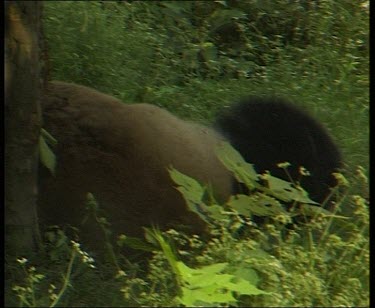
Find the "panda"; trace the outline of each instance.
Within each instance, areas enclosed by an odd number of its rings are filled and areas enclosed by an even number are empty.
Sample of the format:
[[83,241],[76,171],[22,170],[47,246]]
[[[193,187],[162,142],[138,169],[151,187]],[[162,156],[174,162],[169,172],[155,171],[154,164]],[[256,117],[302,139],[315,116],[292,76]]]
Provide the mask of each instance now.
[[319,203],[327,193],[330,186],[335,184],[330,174],[340,167],[341,159],[338,149],[321,124],[289,103],[276,98],[266,99],[251,97],[219,114],[213,128],[182,120],[156,106],[148,104],[126,104],[110,96],[84,86],[52,80],[48,85],[42,100],[43,127],[59,142],[53,149],[57,162],[54,176],[46,168],[40,168],[38,209],[41,225],[62,225],[80,228],[80,241],[92,247],[103,248],[102,231],[95,221],[97,217],[87,214],[85,207],[87,193],[91,191],[99,205],[99,211],[107,220],[113,233],[139,237],[143,236],[143,227],[157,226],[163,229],[175,227],[197,234],[205,233],[207,226],[195,213],[191,212],[169,176],[168,170],[170,166],[212,188],[218,201],[225,202],[234,191],[234,179],[231,173],[224,167],[215,154],[216,147],[224,141],[229,141],[244,157],[248,162],[256,164],[258,173],[268,169],[277,176],[284,177],[275,166],[279,161],[290,161],[295,175],[297,166],[303,165],[312,173],[311,180],[307,180],[305,187]]
[[[243,157],[247,162],[252,163],[258,175],[268,171],[274,176],[289,181],[297,182],[308,192],[311,199],[318,203],[323,203],[329,194],[332,187],[337,185],[336,180],[332,174],[342,168],[342,155],[327,131],[320,123],[306,112],[282,98],[274,97],[258,97],[250,96],[222,112],[215,121],[214,126],[231,144]],[[287,171],[289,175],[277,165],[281,162],[290,162]],[[304,167],[311,175],[301,177],[300,167]]]

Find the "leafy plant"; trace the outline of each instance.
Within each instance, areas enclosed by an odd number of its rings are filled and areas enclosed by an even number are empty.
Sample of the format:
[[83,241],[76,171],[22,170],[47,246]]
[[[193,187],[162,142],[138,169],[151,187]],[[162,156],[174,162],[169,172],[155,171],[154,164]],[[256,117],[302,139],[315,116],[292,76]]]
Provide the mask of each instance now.
[[170,265],[175,275],[179,290],[177,298],[178,302],[186,306],[217,306],[221,304],[229,304],[234,305],[237,301],[233,293],[240,295],[249,295],[270,294],[259,289],[255,285],[256,281],[249,281],[235,275],[236,274],[223,273],[227,268],[228,263],[217,263],[197,268],[192,268],[188,266],[182,261],[178,261],[170,246],[159,231],[153,230],[154,231],[147,230],[147,236],[155,239],[160,246]]
[[[301,195],[293,193],[280,195],[277,191],[280,187],[275,184],[276,194],[270,187],[260,193],[255,190],[261,190],[261,185],[257,182],[251,167],[232,149],[219,150],[219,156],[242,183],[249,183],[250,195],[232,196],[219,213],[218,220],[211,219],[211,233],[214,238],[206,245],[207,249],[195,257],[202,262],[210,260],[221,261],[240,270],[256,271],[261,278],[260,288],[272,293],[272,296],[242,296],[239,300],[240,305],[253,306],[332,306],[340,305],[359,306],[368,306],[368,279],[369,275],[368,262],[369,255],[368,228],[368,205],[362,197],[353,196],[350,202],[355,202],[357,208],[353,213],[353,217],[346,217],[339,215],[341,208],[353,206],[344,199],[338,199],[335,212],[331,213],[315,206],[304,204],[301,209],[303,214],[310,216],[310,220],[302,225],[295,225],[292,229],[286,228],[291,219],[275,198],[279,194],[281,201],[299,200]],[[196,182],[170,168],[171,176],[179,186],[178,190],[184,195],[186,201],[200,206],[190,206],[190,210],[197,211],[202,216],[213,216],[213,212],[208,209],[213,205],[205,205],[202,196],[203,188]],[[258,227],[239,219],[240,214],[246,216],[254,214],[271,218]],[[247,230],[246,237],[238,238],[232,228],[237,219],[242,227],[246,225]],[[341,175],[340,185],[348,185],[347,180]],[[192,304],[189,296],[185,303]],[[194,271],[186,270],[192,276]],[[304,200],[309,200],[304,192]],[[253,194],[258,194],[257,198],[252,198]],[[270,202],[268,193],[273,196]],[[349,287],[344,281],[350,281]]]
[[50,170],[50,171],[53,175],[55,174],[56,162],[56,158],[54,154],[50,148],[49,145],[54,146],[57,144],[57,140],[44,129],[42,127],[39,139],[39,148],[40,160],[43,165]]
[[44,292],[40,292],[39,285],[42,280],[46,278],[46,275],[37,273],[35,266],[26,267],[27,259],[25,258],[20,258],[16,260],[21,266],[25,276],[23,285],[14,285],[12,289],[16,294],[19,300],[19,305],[22,307],[35,307],[42,306],[55,307],[61,300],[61,299],[66,292],[71,283],[71,277],[73,270],[73,265],[79,255],[81,257],[81,261],[90,267],[95,268],[93,264],[94,260],[85,252],[80,249],[80,244],[73,241],[71,241],[71,254],[66,271],[65,275],[63,275],[63,280],[59,291],[54,283],[50,282],[48,289],[48,298]]
[[[207,190],[200,185],[197,181],[181,173],[173,168],[169,169],[170,176],[177,185],[177,188],[183,196],[190,210],[194,212],[203,220],[212,225],[216,221],[228,219],[228,211],[232,213],[232,217],[241,215],[250,218],[254,216],[267,217],[283,217],[284,222],[291,222],[291,217],[303,215],[305,217],[314,217],[319,215],[323,215],[328,218],[334,214],[320,207],[313,206],[317,204],[308,197],[308,193],[302,188],[293,183],[288,182],[272,176],[268,174],[260,176],[254,170],[253,166],[245,161],[241,156],[229,143],[223,142],[216,150],[217,155],[222,162],[234,175],[236,179],[247,187],[250,193],[249,195],[239,194],[231,197],[225,205],[218,205],[214,201],[207,205],[204,199],[207,194]],[[289,211],[285,210],[289,207]]]

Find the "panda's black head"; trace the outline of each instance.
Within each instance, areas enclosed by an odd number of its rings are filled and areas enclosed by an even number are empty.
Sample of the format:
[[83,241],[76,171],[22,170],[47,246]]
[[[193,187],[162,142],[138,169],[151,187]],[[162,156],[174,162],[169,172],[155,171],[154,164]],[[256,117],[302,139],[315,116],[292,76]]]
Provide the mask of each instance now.
[[323,125],[306,112],[284,99],[272,97],[249,97],[223,110],[217,117],[214,127],[229,140],[233,147],[238,150],[247,162],[252,163],[259,174],[267,170],[277,177],[288,180],[285,171],[276,165],[281,162],[288,162],[292,165],[287,169],[294,180],[301,179],[299,167],[303,166],[310,172],[311,176],[303,177],[300,183],[309,194],[310,198],[320,203],[324,201],[330,191],[330,187],[336,186],[336,180],[331,174],[341,168],[342,158],[338,148]]

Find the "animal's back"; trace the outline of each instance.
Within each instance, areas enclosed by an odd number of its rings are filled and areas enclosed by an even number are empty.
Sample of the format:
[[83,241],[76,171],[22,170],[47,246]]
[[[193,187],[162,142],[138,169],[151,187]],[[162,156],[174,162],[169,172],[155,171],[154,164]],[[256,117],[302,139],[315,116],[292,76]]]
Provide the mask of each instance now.
[[[79,226],[85,214],[84,207],[86,192],[93,193],[110,222],[115,233],[123,232],[129,235],[141,235],[143,226],[158,225],[162,227],[184,224],[192,227],[194,232],[202,232],[206,226],[197,216],[186,209],[185,203],[168,174],[167,167],[172,166],[184,173],[206,183],[211,182],[222,201],[230,194],[232,178],[215,156],[214,147],[223,139],[211,129],[195,124],[180,120],[168,112],[152,105],[144,104],[127,105],[112,97],[86,87],[60,82],[50,82],[43,104],[44,127],[59,141],[55,150],[57,158],[56,177],[52,176],[45,170],[41,173],[39,202],[44,223],[57,224],[67,223]],[[91,226],[83,230],[89,238],[97,233],[98,229]]]

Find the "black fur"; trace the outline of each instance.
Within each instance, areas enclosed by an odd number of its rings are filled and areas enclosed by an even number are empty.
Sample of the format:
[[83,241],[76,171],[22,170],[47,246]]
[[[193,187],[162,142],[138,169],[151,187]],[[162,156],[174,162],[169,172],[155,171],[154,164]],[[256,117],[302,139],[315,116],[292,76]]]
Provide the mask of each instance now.
[[226,109],[219,115],[214,125],[217,130],[223,134],[242,155],[246,161],[253,164],[258,173],[262,173],[268,169],[274,176],[288,180],[284,170],[277,167],[278,163],[286,161],[292,163],[288,170],[294,180],[300,179],[299,166],[304,166],[312,175],[301,179],[301,184],[309,194],[310,198],[320,203],[324,201],[330,191],[330,187],[335,186],[336,182],[331,173],[341,167],[342,159],[340,152],[330,136],[323,126],[309,114],[283,99],[270,97],[268,98],[250,97]]

